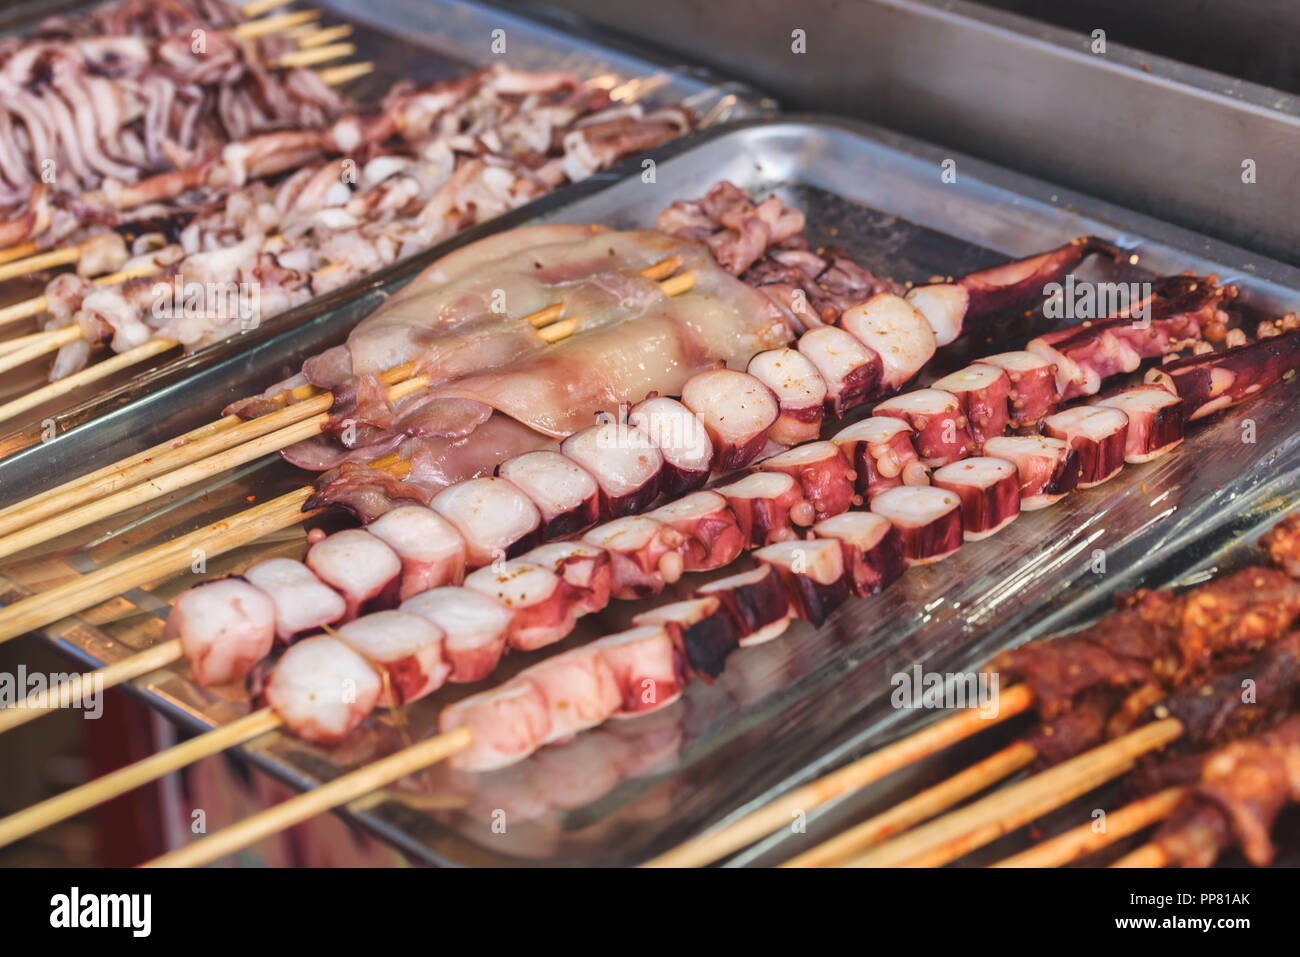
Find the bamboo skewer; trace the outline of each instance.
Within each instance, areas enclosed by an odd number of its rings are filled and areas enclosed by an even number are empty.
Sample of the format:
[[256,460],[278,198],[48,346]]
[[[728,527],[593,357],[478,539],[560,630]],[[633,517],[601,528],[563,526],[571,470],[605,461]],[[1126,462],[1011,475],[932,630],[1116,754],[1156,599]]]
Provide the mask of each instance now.
[[1155,844],[1147,844],[1113,862],[1110,866],[1114,868],[1145,868],[1152,869],[1163,868],[1169,864],[1169,858],[1163,849]]
[[284,54],[276,61],[275,66],[282,68],[306,67],[316,65],[349,56],[356,52],[355,44],[348,42],[338,42],[294,51]]
[[74,245],[29,256],[24,258],[11,260],[0,265],[0,282],[37,272],[76,263],[80,258],[82,251],[80,246]]
[[244,18],[251,20],[280,7],[289,5],[295,0],[252,0],[241,7],[241,13]]
[[852,828],[785,863],[782,867],[823,867],[836,866],[852,856],[943,811],[1016,772],[1034,760],[1037,751],[1027,744],[1018,741],[973,766]]
[[33,241],[27,241],[0,251],[0,264],[10,262],[16,259],[27,257],[38,252],[38,245]]
[[245,39],[253,39],[279,32],[319,19],[321,10],[305,10],[288,12],[258,19],[251,19],[232,28],[231,33]]
[[75,324],[58,329],[36,334],[35,340],[23,347],[15,349],[0,357],[0,373],[8,371],[40,357],[56,351],[65,345],[77,341],[82,338],[81,328]]
[[894,866],[939,867],[987,844],[1131,769],[1137,756],[1167,745],[1183,733],[1183,725],[1175,718],[1156,721],[1014,785],[1002,789],[974,803],[901,836],[850,862],[847,866],[874,867]]
[[1075,861],[1104,848],[1165,818],[1171,813],[1188,791],[1185,786],[1168,788],[1145,797],[1107,815],[1104,830],[1097,831],[1091,821],[1024,851],[991,865],[998,868],[1025,867],[1058,867]]
[[373,62],[362,62],[329,68],[317,71],[319,77],[327,86],[339,86],[372,72],[375,67]]
[[178,347],[180,343],[169,339],[154,339],[126,352],[112,356],[62,379],[50,383],[0,406],[0,423],[48,402],[69,394],[86,385],[109,377],[126,368],[149,359]]
[[295,38],[300,49],[306,49],[321,46],[344,38],[352,34],[354,28],[349,24],[342,24],[337,26],[326,28],[318,28],[313,25],[302,27],[289,31],[288,36]]
[[18,601],[0,610],[0,641],[5,641],[39,627],[53,623],[122,594],[145,583],[167,577],[192,565],[197,551],[211,558],[263,536],[299,523],[306,517],[301,510],[311,495],[310,488],[301,488],[120,561]]
[[796,813],[805,813],[851,791],[867,786],[896,771],[1028,709],[1034,698],[1028,686],[1017,685],[999,695],[997,716],[984,718],[979,709],[969,709],[939,721],[769,803],[722,828],[687,841],[644,865],[652,867],[698,867],[714,862],[788,825]]
[[0,848],[159,778],[205,757],[246,742],[277,728],[281,720],[269,709],[261,709],[231,723],[172,747],[18,812],[0,820]]
[[166,854],[146,863],[145,867],[189,867],[207,864],[257,841],[382,788],[401,778],[438,762],[468,747],[473,740],[469,727],[460,727],[412,745],[389,756],[280,803],[178,850]]
[[21,725],[46,713],[82,700],[86,695],[119,685],[164,667],[183,656],[180,639],[166,641],[88,675],[77,675],[53,688],[31,694],[20,704],[0,709],[0,733]]

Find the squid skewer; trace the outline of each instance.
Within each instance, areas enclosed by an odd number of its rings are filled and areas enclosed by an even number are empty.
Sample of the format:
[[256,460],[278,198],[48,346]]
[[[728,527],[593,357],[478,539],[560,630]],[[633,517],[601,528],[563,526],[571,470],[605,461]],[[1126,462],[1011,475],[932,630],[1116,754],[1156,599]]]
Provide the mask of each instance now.
[[[727,529],[734,529],[736,540],[724,547],[720,557],[724,564],[736,555],[733,549],[745,546],[758,547],[793,537],[792,519],[805,526],[811,524],[818,513],[786,471],[791,469],[779,465],[792,454],[787,453],[768,460],[759,466],[760,472],[732,485],[702,497],[705,506],[694,519],[691,511],[666,508],[650,515],[660,514],[671,523],[688,531],[688,537],[694,537],[709,557],[693,557],[691,552],[685,552],[685,563],[656,567],[661,561],[656,557],[647,565],[641,565],[641,575],[647,575],[652,595],[682,572],[682,568],[719,567],[719,555],[714,553]],[[991,514],[995,525],[999,527],[1015,514],[1004,503],[1016,490],[1008,481],[1007,469],[1015,463],[989,459],[989,466],[995,474],[974,480],[967,475],[949,485],[961,490],[961,515],[956,506],[958,499],[943,499],[944,492],[938,489],[918,488],[909,491],[904,487],[890,486],[880,507],[892,518],[895,539],[899,536],[898,528],[906,529],[905,535],[930,537],[916,538],[911,546],[904,544],[902,550],[909,562],[933,560],[953,550],[961,541],[963,527],[968,527],[972,537],[988,534],[991,527],[985,519],[963,518],[964,516]],[[853,472],[846,470],[832,443],[813,443],[796,450],[803,464],[792,470],[798,473],[802,470],[807,482],[813,474],[819,478],[805,489],[814,503],[818,497],[814,489],[841,486],[843,491],[831,497],[841,510],[857,497],[849,495]],[[520,502],[529,518],[502,539],[498,535],[479,547],[478,563],[484,562],[498,549],[526,547],[525,536],[539,531],[538,517],[531,506],[524,505],[527,497],[521,497]],[[610,533],[621,537],[596,540],[595,545],[612,545],[626,541],[619,549],[631,547],[637,557],[632,565],[626,565],[622,578],[634,582],[637,576],[632,572],[643,560],[648,542],[657,541],[657,531],[648,539],[638,532],[628,539],[626,532]],[[944,503],[937,513],[930,514],[925,506],[910,504],[916,495],[931,496]],[[865,453],[853,446],[840,443],[845,455],[861,462]],[[713,528],[701,537],[699,523],[712,513],[720,517],[712,520]],[[510,508],[479,509],[475,506],[468,516],[481,511],[510,515]],[[661,547],[665,556],[673,553],[677,543],[671,540]],[[855,579],[865,574],[880,574],[879,570],[872,572],[854,565]],[[619,586],[633,594],[644,594],[640,586]],[[755,511],[747,503],[755,495],[762,512]],[[595,515],[595,499],[588,494],[589,515]],[[582,477],[588,473],[576,466],[571,468],[570,474]],[[905,494],[906,501],[894,506],[891,499]],[[658,527],[642,518],[643,528],[648,531]],[[1035,474],[1042,470],[1021,465],[1020,470]],[[846,431],[856,435],[862,433],[859,426],[851,426]],[[478,480],[486,489],[492,486],[492,480]],[[944,483],[944,469],[937,473],[940,486]],[[897,458],[896,444],[886,453]],[[869,486],[866,490],[869,497],[878,498],[872,490]],[[830,452],[829,456],[816,450],[823,446]],[[937,522],[944,525],[945,531],[936,532]],[[728,517],[719,527],[718,522],[724,513]],[[38,707],[34,702],[29,714],[35,713]],[[899,423],[902,430],[895,434],[906,434],[905,428]],[[514,488],[507,481],[502,488]],[[177,657],[181,649],[176,645]]]

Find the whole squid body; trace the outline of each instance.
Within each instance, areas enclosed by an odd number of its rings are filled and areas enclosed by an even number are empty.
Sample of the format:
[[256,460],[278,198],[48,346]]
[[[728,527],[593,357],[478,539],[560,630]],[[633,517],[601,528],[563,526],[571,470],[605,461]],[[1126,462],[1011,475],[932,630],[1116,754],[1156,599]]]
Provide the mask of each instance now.
[[[647,231],[615,232],[593,225],[535,226],[487,238],[442,258],[355,329],[346,344],[307,361],[301,374],[272,390],[307,381],[336,393],[332,422],[327,433],[285,451],[289,462],[326,473],[311,505],[338,504],[369,520],[399,501],[425,501],[449,483],[492,472],[500,462],[524,451],[549,447],[625,404],[654,394],[677,395],[689,376],[715,364],[740,368],[790,341],[795,332],[773,300],[718,266],[705,244]],[[983,320],[1039,297],[1043,286],[1095,252],[1114,252],[1102,241],[1082,239],[1038,256],[972,274],[950,284],[916,287],[904,298],[884,292],[844,311],[840,328],[818,327],[800,356],[832,385],[822,407],[832,412],[894,391],[918,372],[939,345],[947,344]],[[388,403],[377,374],[413,359],[434,384],[395,405]],[[636,270],[674,256],[696,277],[694,289],[671,299]],[[551,346],[519,317],[559,303],[579,324],[574,335]],[[363,464],[397,450],[411,465],[403,481]],[[760,376],[781,399],[789,393],[781,361],[767,361]],[[798,409],[798,429],[818,428],[822,410]],[[262,411],[259,398],[237,405],[242,415]]]

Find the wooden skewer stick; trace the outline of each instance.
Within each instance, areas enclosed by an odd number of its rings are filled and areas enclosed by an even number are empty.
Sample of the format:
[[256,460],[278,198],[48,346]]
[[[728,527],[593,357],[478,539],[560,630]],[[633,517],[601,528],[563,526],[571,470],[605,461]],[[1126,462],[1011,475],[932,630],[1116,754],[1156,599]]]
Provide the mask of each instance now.
[[320,10],[306,10],[289,12],[254,20],[235,26],[231,32],[236,36],[247,39],[251,39],[269,35],[318,19],[321,15]]
[[0,642],[52,623],[125,593],[145,583],[162,579],[191,566],[198,552],[210,558],[263,536],[299,523],[309,516],[301,511],[313,491],[309,488],[301,488],[137,554],[14,603],[0,610]]
[[344,38],[352,34],[354,28],[349,24],[343,24],[323,29],[313,26],[303,27],[289,33],[290,36],[294,36],[300,49],[308,49],[324,45]]
[[375,67],[373,62],[367,61],[324,69],[316,72],[322,82],[329,86],[339,86],[373,72]]
[[40,253],[24,258],[6,262],[0,266],[0,282],[48,269],[56,268],[76,263],[83,252],[79,246],[69,246],[58,249]]
[[[0,327],[44,313],[48,307],[48,300],[44,295],[0,308]],[[159,270],[156,266],[144,265],[98,277],[91,281],[98,285],[115,285],[130,279],[156,274]]]
[[7,355],[35,344],[48,340],[50,331],[40,331],[0,342],[0,355]]
[[158,857],[144,865],[148,867],[192,867],[209,863],[269,836],[384,787],[401,778],[438,762],[468,747],[473,742],[470,728],[463,726],[411,746],[256,814],[183,848]]
[[[265,434],[265,423],[258,427],[264,434],[167,473],[85,504],[0,538],[0,558],[7,557],[113,515],[288,447],[320,433],[330,420],[329,411],[321,411],[272,432]],[[389,402],[395,402],[429,386],[427,375],[418,375],[399,382],[389,388]],[[333,395],[323,394],[305,402],[290,406],[275,415],[287,414],[290,418],[301,417],[322,406],[328,410]],[[540,330],[540,335],[550,343],[571,335],[577,326],[577,319],[570,318]],[[225,446],[235,429],[212,438]]]
[[[175,439],[0,510],[0,537],[94,498],[113,493],[147,479],[329,409],[334,397],[307,384],[281,394],[285,408],[244,422],[237,415],[226,416]],[[671,256],[640,271],[648,278],[658,279],[675,271],[681,264],[681,256]],[[669,296],[681,294],[693,285],[694,275],[687,273],[660,283]],[[564,305],[560,302],[523,318],[535,327],[563,314]],[[381,374],[381,380],[387,385],[393,385],[409,377],[415,370],[415,362],[409,362]],[[555,329],[542,329],[541,335],[550,343],[571,333],[577,325],[573,322]],[[0,422],[8,417],[8,406],[0,406]]]
[[1156,869],[1168,866],[1169,862],[1168,854],[1158,845],[1154,844],[1147,844],[1113,862],[1110,866],[1114,868],[1137,868]]
[[0,422],[6,421],[41,405],[71,393],[86,385],[109,377],[124,369],[178,347],[180,343],[167,339],[153,339],[135,348],[100,361],[76,373],[41,387],[26,395],[0,406]]
[[75,324],[62,328],[37,334],[38,338],[25,347],[13,350],[0,357],[0,373],[8,371],[40,357],[56,351],[64,345],[72,343],[82,338],[81,328]]
[[824,867],[837,866],[854,855],[930,818],[1016,772],[1034,760],[1037,751],[1025,742],[1017,742],[937,785],[933,786],[785,863],[781,867]]
[[269,709],[261,709],[240,719],[136,762],[0,820],[0,848],[159,778],[198,760],[251,740],[278,727],[281,720]]
[[316,47],[292,51],[281,56],[275,65],[282,68],[307,67],[353,55],[356,51],[355,44],[348,42],[339,42]]
[[1098,831],[1096,821],[1090,821],[1020,853],[1011,856],[990,866],[999,868],[1056,867],[1071,863],[1106,847],[1167,817],[1187,793],[1188,788],[1180,786],[1165,789],[1135,801],[1106,816],[1104,828]]
[[81,701],[87,696],[155,671],[183,657],[180,639],[175,639],[161,643],[90,674],[78,674],[52,688],[32,693],[22,703],[0,709],[0,733],[26,723],[50,711],[69,706]]
[[27,241],[0,251],[0,263],[7,263],[17,259],[29,256],[37,252],[38,248],[37,244],[33,241]]
[[1016,685],[999,695],[997,715],[985,718],[978,708],[965,710],[939,721],[769,803],[722,828],[687,841],[648,863],[652,867],[695,867],[707,865],[757,841],[790,823],[796,813],[805,813],[847,793],[865,787],[896,771],[1028,709],[1033,701],[1032,691],[1025,685]]
[[295,0],[252,0],[241,7],[241,14],[247,19],[251,20],[280,7],[285,6]]
[[920,867],[939,867],[987,844],[1131,769],[1137,756],[1167,745],[1183,733],[1183,725],[1175,718],[1156,721],[1014,785],[1002,789],[962,809],[950,813],[853,860],[848,866],[875,867],[899,866]]

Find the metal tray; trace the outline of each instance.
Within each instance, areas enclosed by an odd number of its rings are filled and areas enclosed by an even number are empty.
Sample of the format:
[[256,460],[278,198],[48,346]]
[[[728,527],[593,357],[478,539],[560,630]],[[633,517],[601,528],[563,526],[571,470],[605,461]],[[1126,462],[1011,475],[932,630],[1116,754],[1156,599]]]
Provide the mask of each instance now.
[[[471,0],[392,0],[381,4],[347,0],[327,0],[322,24],[354,23],[355,61],[374,61],[377,70],[347,88],[359,102],[373,101],[398,79],[424,84],[499,62],[518,69],[567,69],[608,86],[621,99],[658,104],[685,102],[706,125],[771,113],[776,105],[747,87],[725,81],[708,72],[638,53],[575,20],[556,25]],[[175,408],[175,387],[202,376],[202,394],[221,387],[232,398],[254,385],[277,382],[292,355],[307,356],[341,337],[375,303],[374,290],[390,288],[416,274],[431,258],[419,254],[327,296],[320,297],[262,323],[260,327],[189,354],[127,371],[0,425],[0,457],[31,449],[31,466],[0,477],[0,499],[36,491],[49,478],[104,454],[111,460],[124,445],[144,448],[186,426],[185,410]],[[0,385],[0,403],[43,386],[50,362],[42,359],[9,373]],[[8,283],[3,302],[22,300],[41,293],[43,283]],[[50,11],[41,11],[5,26],[14,31],[31,25]],[[512,213],[514,220],[536,214],[544,205]],[[505,41],[505,51],[493,53],[495,30]],[[343,307],[351,299],[361,303],[361,313]],[[55,433],[59,442],[42,442]]]
[[[1245,516],[1260,520],[1292,505],[1300,451],[1293,394],[1279,387],[1220,417],[1196,424],[1181,452],[1018,520],[994,538],[965,547],[943,564],[912,570],[879,597],[847,604],[820,630],[798,624],[779,640],[735,654],[716,684],[694,683],[676,707],[644,721],[615,722],[493,776],[454,775],[438,767],[350,807],[348,813],[419,860],[443,864],[633,864],[927,717],[889,708],[890,675],[922,661],[928,670],[956,671],[975,666],[998,649],[1085,619],[1115,591],[1163,578],[1184,555],[1190,568]],[[807,211],[813,241],[840,244],[880,274],[913,279],[960,273],[1089,232],[1109,237],[1132,249],[1140,267],[1163,273],[1192,269],[1240,280],[1246,307],[1278,313],[1300,301],[1300,271],[958,155],[956,183],[942,183],[939,164],[952,153],[856,122],[792,117],[699,134],[659,150],[657,184],[612,177],[550,202],[540,220],[646,224],[671,199],[698,195],[720,177],[755,191],[774,189]],[[0,571],[20,584],[38,587],[133,552],[302,482],[301,474],[272,460],[53,545],[44,556],[8,562]],[[254,763],[300,788],[332,776],[432,729],[439,707],[474,688],[448,688],[407,710],[400,723],[371,722],[333,752],[274,734],[244,749]],[[196,580],[188,574],[130,594],[48,630],[48,637],[86,662],[113,661],[158,638],[167,598]],[[136,692],[181,723],[195,728],[230,719],[245,706],[239,695],[204,691],[170,670],[138,683]],[[305,534],[296,529],[207,563],[207,578],[277,550],[300,556]],[[1028,321],[1017,321],[996,333],[997,344],[979,341],[943,350],[932,372],[939,373],[998,347],[1024,343]],[[559,648],[620,627],[637,608],[618,602]],[[178,386],[174,399],[210,417],[227,397]],[[493,682],[538,658],[517,654]],[[1093,550],[1107,555],[1106,575],[1091,572]],[[1244,420],[1253,421],[1255,443],[1242,444]],[[1092,264],[1088,273],[1099,279],[1111,273]]]

